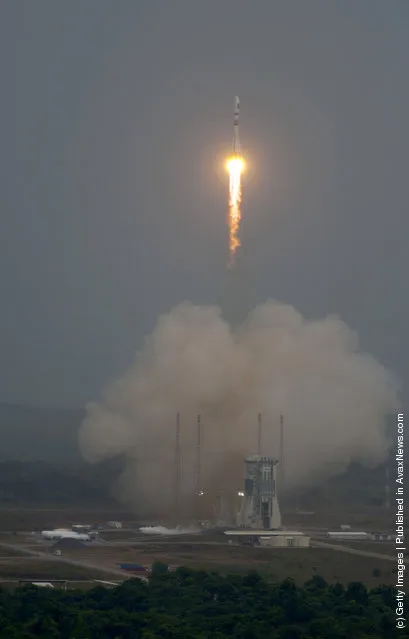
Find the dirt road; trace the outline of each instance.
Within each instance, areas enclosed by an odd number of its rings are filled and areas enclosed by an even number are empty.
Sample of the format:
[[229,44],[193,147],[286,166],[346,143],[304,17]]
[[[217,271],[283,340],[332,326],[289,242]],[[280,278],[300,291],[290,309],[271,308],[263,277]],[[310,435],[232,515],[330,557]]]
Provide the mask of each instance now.
[[79,567],[97,571],[99,573],[111,574],[117,577],[120,576],[124,580],[131,576],[133,578],[137,577],[146,580],[146,577],[137,574],[127,575],[120,568],[105,567],[107,566],[101,567],[100,565],[81,560],[77,560],[62,556],[51,555],[47,553],[30,549],[18,544],[0,543],[0,548],[16,551],[23,554],[38,558],[45,561],[59,562]]

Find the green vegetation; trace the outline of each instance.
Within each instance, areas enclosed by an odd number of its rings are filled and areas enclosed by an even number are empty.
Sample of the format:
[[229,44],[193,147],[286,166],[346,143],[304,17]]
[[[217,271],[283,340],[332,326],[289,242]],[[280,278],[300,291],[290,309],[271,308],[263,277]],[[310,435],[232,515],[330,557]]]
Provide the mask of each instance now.
[[257,572],[223,577],[219,574],[180,568],[175,573],[164,574],[163,566],[157,564],[149,584],[133,579],[114,589],[95,588],[87,592],[50,590],[25,587],[11,592],[0,589],[0,639],[31,639],[38,636],[47,639],[152,639],[156,638],[181,639],[238,638],[247,639],[391,639],[409,635],[395,628],[395,594],[393,588],[383,586],[369,592],[360,582],[351,583],[345,589],[341,584],[329,585],[320,576],[316,576],[301,588],[288,579],[279,584],[269,584]]
[[[350,554],[325,548],[285,549],[243,547],[227,544],[221,534],[219,545],[207,545],[199,540],[194,544],[185,543],[149,542],[127,549],[120,548],[121,555],[114,561],[127,561],[148,565],[157,560],[172,565],[181,565],[200,570],[216,570],[224,574],[237,573],[244,574],[253,568],[270,581],[279,582],[290,576],[300,586],[317,574],[321,575],[328,583],[341,583],[345,585],[352,581],[361,581],[368,587],[375,587],[383,584],[392,585],[396,583],[396,563],[390,560]],[[108,549],[93,550],[95,559]],[[379,568],[381,575],[373,574],[374,567]]]
[[[384,484],[385,470],[384,464],[371,468],[355,461],[350,463],[346,469],[336,473],[334,467],[334,474],[329,477],[318,474],[315,478],[311,478],[309,483],[304,490],[298,490],[293,496],[293,501],[289,496],[289,504],[302,504],[302,508],[314,510],[319,507],[322,511],[323,507],[332,508],[334,503],[346,506],[349,510],[358,512],[363,508],[383,509],[385,497],[385,488]],[[394,468],[395,463],[393,450],[391,450],[388,462],[390,469]],[[392,495],[394,490],[394,473],[390,472],[390,490]]]
[[[9,460],[0,462],[0,507],[9,507],[24,504],[57,504],[61,507],[65,507],[75,504],[107,504],[112,486],[117,480],[122,468],[122,462],[119,458],[94,465],[83,464],[69,465],[55,465],[42,461],[21,461]],[[116,503],[111,499],[111,504]]]
[[64,463],[76,463],[82,459],[78,447],[78,434],[81,423],[85,415],[85,411],[81,410],[52,408],[18,405],[0,402],[0,461],[12,459],[30,462],[42,460],[58,464]]

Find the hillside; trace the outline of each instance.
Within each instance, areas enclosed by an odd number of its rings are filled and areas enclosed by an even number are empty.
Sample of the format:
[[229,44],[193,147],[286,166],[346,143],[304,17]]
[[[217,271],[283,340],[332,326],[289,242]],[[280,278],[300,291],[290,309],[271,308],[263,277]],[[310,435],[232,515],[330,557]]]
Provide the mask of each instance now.
[[[86,464],[81,455],[78,446],[78,434],[85,410],[74,409],[42,408],[0,403],[0,450],[1,502],[33,500],[40,494],[44,501],[77,499],[81,497],[95,498],[110,495],[125,462],[121,459],[107,460],[104,464],[95,466]],[[311,510],[337,503],[358,509],[364,507],[381,507],[385,499],[385,468],[384,463],[375,468],[366,468],[358,463],[351,463],[345,472],[340,473],[334,472],[333,477],[317,478],[313,484],[284,497],[284,505]],[[394,480],[394,449],[390,453],[390,489],[392,495]],[[68,480],[70,484],[70,490],[64,487]]]
[[5,403],[0,403],[0,460],[39,461],[44,461],[56,463],[76,463],[80,461],[81,457],[78,447],[78,433],[84,414],[83,410],[32,407]]

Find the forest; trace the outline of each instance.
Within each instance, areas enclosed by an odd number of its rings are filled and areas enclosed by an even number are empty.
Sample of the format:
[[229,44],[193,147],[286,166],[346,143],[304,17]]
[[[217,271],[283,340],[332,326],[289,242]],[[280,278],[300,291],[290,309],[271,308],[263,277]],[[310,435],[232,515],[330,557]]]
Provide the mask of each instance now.
[[75,590],[55,590],[30,586],[19,587],[13,591],[0,588],[0,639],[31,639],[38,636],[47,639],[222,639],[227,638],[254,639],[386,639],[409,636],[406,630],[397,630],[395,615],[395,593],[393,588],[385,586],[368,591],[362,583],[350,583],[346,588],[340,584],[329,585],[317,574],[300,589],[290,578],[277,585],[266,581],[256,572],[240,575],[223,576],[217,573],[180,568],[169,574],[166,566],[159,564],[154,565],[149,584],[134,578],[112,589],[98,586],[86,592]]

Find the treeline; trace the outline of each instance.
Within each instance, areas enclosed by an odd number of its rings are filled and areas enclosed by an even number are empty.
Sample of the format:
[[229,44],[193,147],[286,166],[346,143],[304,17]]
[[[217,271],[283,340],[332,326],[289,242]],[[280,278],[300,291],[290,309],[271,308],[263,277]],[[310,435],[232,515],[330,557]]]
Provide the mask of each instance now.
[[97,587],[87,592],[40,589],[30,586],[11,592],[0,589],[0,639],[32,639],[39,636],[48,639],[219,639],[230,638],[253,639],[388,639],[407,636],[405,630],[397,630],[395,619],[395,594],[393,589],[385,586],[368,591],[362,583],[351,583],[346,589],[340,584],[330,585],[317,575],[300,589],[290,579],[278,584],[271,584],[254,571],[244,576],[237,575],[223,576],[219,574],[181,568],[173,573],[167,573],[156,566],[149,584],[136,579],[125,582],[120,586],[112,589]]
[[34,461],[39,460],[58,463],[75,463],[81,460],[81,456],[78,445],[78,435],[81,424],[85,416],[85,410],[65,409],[17,405],[0,402],[0,459],[14,459],[22,461]]
[[[298,489],[294,493],[287,496],[287,504],[294,506],[302,502],[303,507],[313,509],[318,505],[322,507],[336,503],[347,504],[349,508],[353,507],[358,510],[364,507],[379,507],[384,504],[385,496],[385,464],[371,468],[365,466],[359,462],[354,461],[350,463],[344,471],[337,473],[330,477],[319,475],[311,480],[312,484],[303,489]],[[391,470],[390,474],[390,489],[392,494],[394,474]],[[390,457],[388,461],[390,469],[394,467],[394,458]]]
[[[0,460],[0,505],[31,504],[49,504],[56,503],[67,505],[113,499],[114,491],[124,466],[124,460],[119,457],[94,464],[88,464],[84,462],[66,464],[38,461]],[[367,469],[358,464],[351,464],[347,472],[339,476],[334,477],[314,488],[310,488],[304,493],[297,492],[297,504],[301,503],[314,509],[317,504],[333,503],[334,500],[341,503],[348,498],[348,504],[355,503],[377,505],[382,502],[384,491],[379,479],[382,475],[375,469]],[[291,499],[286,501],[291,504]]]
[[82,502],[99,501],[109,498],[112,494],[112,488],[116,483],[122,468],[122,461],[118,459],[106,461],[96,465],[80,464],[67,466],[55,465],[41,461],[35,462],[28,462],[9,460],[0,462],[0,505],[4,505],[20,503],[47,504],[56,503],[68,505]]

